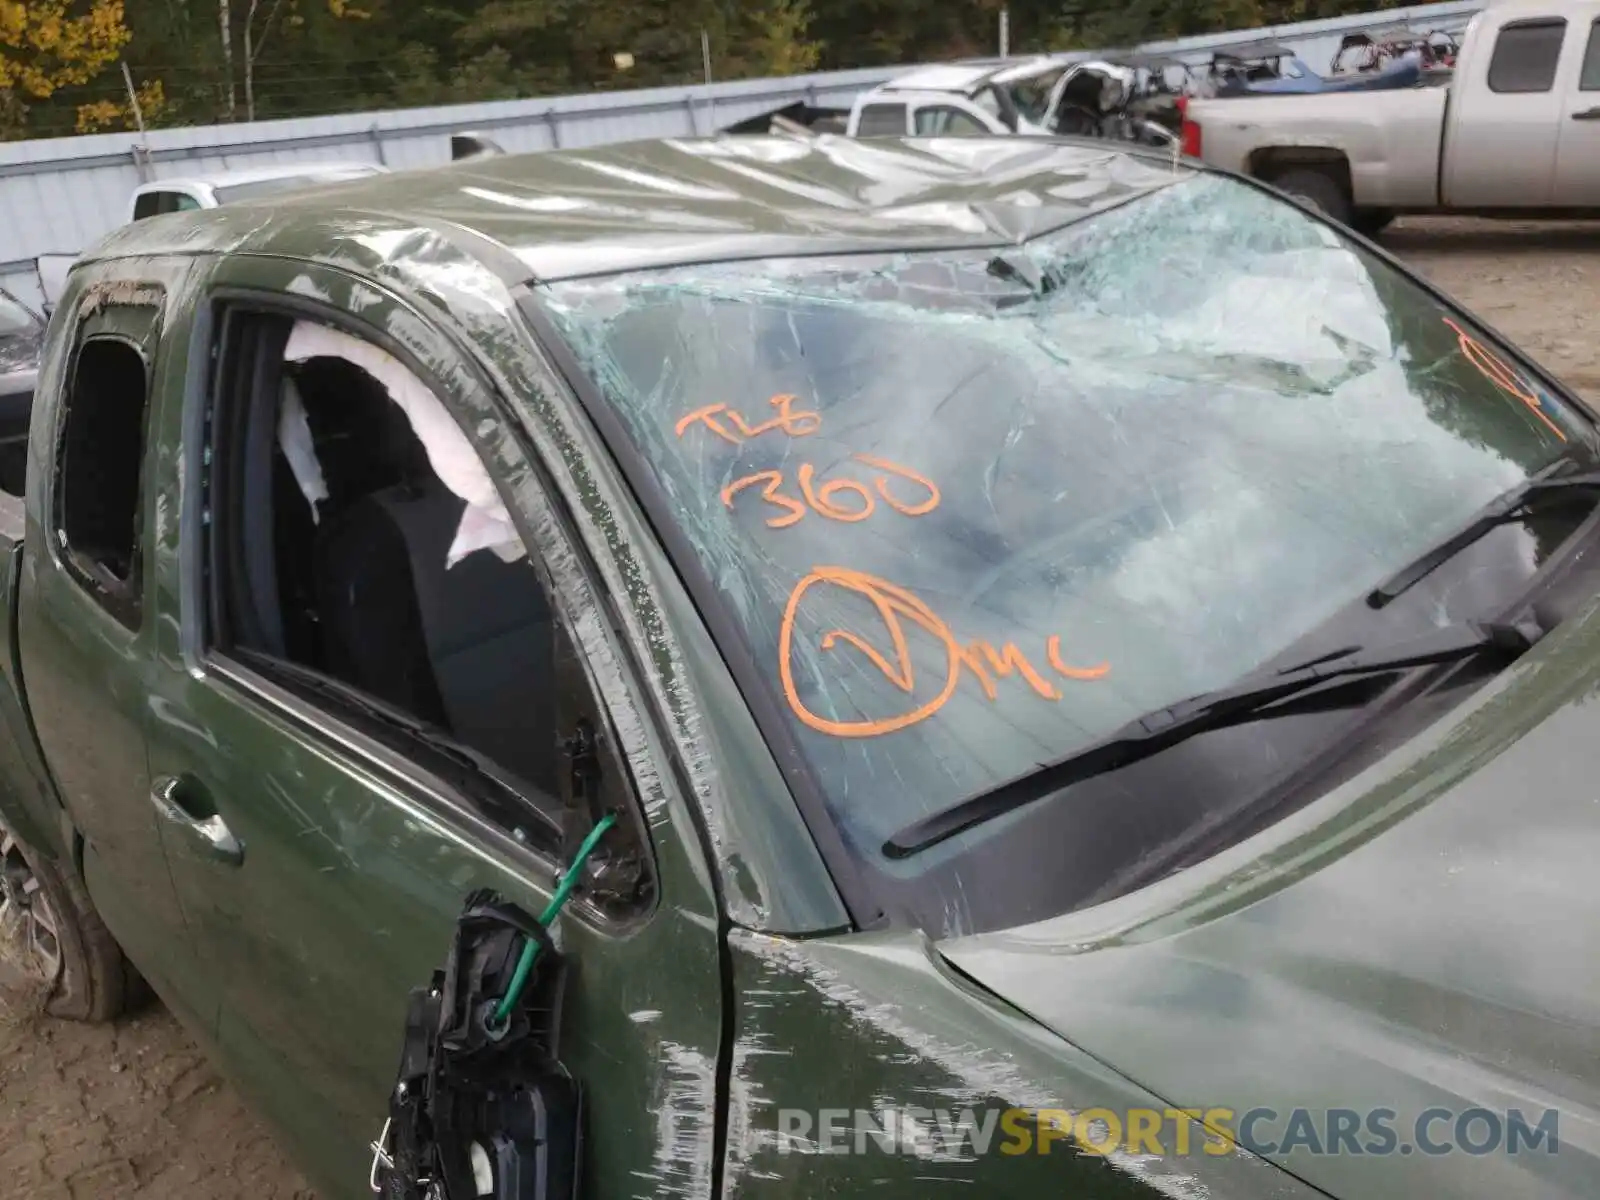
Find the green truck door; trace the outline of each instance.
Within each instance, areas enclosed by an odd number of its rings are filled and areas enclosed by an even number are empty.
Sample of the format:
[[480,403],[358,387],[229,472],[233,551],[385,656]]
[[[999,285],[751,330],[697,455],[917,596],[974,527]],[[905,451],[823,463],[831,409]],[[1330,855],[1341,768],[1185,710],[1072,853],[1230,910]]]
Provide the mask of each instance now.
[[161,332],[186,265],[170,271],[145,263],[130,277],[121,263],[79,269],[62,299],[35,402],[30,453],[40,462],[57,464],[28,495],[24,568],[19,591],[19,634],[25,687],[42,750],[73,821],[84,838],[83,863],[88,889],[108,928],[166,999],[203,1035],[214,1023],[217,994],[182,975],[183,920],[163,858],[159,815],[152,801],[143,730],[151,693],[149,682],[155,620],[147,600],[155,510],[147,501],[156,447],[145,439],[148,412],[159,385]]
[[[287,1136],[286,1149],[311,1172],[323,1200],[367,1196],[368,1146],[381,1127],[396,1069],[407,995],[441,964],[466,894],[485,885],[537,914],[551,895],[561,851],[534,816],[558,801],[529,791],[521,809],[495,809],[427,752],[386,739],[360,711],[291,668],[297,618],[285,607],[274,654],[252,651],[253,604],[292,593],[295,545],[315,544],[317,569],[339,579],[314,594],[359,607],[393,589],[393,576],[378,577],[381,542],[359,531],[368,509],[348,500],[349,443],[338,431],[345,412],[371,400],[370,387],[338,362],[314,362],[297,376],[331,496],[293,536],[285,532],[286,511],[306,503],[280,464],[267,492],[250,492],[266,475],[240,458],[264,406],[287,404],[280,381],[261,384],[283,360],[285,328],[307,319],[401,356],[466,429],[494,440],[492,453],[474,444],[497,478],[530,481],[531,467],[474,373],[432,326],[392,297],[333,270],[233,255],[215,267],[218,380],[211,408],[201,384],[159,412],[161,441],[186,447],[182,466],[163,459],[156,504],[183,517],[162,527],[154,602],[160,616],[153,696],[165,718],[149,724],[152,775],[199,815],[213,813],[225,845],[168,843],[171,868],[201,953],[227,980],[219,1040],[229,1072]],[[648,836],[624,766],[605,771],[602,786],[632,813],[637,840],[653,848],[655,902],[605,914],[575,902],[558,924],[575,966],[564,1013],[561,1058],[588,1089],[587,1196],[710,1195],[722,1005],[717,910],[697,844],[673,818],[669,772],[653,771]],[[576,582],[555,595],[526,558],[506,586],[532,585],[553,616],[545,644],[565,666],[500,699],[499,727],[532,748],[553,749],[585,716],[603,729],[611,696],[591,691],[561,614],[587,602]],[[443,693],[481,675],[508,686],[502,666],[518,655],[516,636],[477,643],[468,619],[433,664]],[[233,587],[264,569],[276,527],[278,583],[238,600]],[[407,662],[407,640],[391,630],[361,653]],[[380,603],[338,637],[389,627]],[[507,566],[483,549],[449,570],[477,569]],[[332,646],[342,610],[321,613],[319,639]],[[358,450],[397,434],[362,426]],[[210,362],[210,343],[190,347],[191,362]],[[428,348],[425,364],[398,347]],[[391,662],[363,666],[383,676]]]

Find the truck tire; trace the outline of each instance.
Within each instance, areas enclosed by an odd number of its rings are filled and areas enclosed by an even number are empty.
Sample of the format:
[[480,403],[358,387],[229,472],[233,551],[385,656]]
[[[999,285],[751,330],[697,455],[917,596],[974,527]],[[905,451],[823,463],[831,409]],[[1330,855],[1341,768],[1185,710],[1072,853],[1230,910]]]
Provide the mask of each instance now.
[[1354,215],[1352,201],[1347,189],[1339,179],[1329,171],[1310,167],[1289,169],[1273,177],[1270,181],[1273,186],[1334,221],[1349,225]]
[[114,939],[99,918],[80,883],[23,842],[0,820],[0,988],[53,1017],[94,1023],[109,1021],[123,1012],[140,983]]

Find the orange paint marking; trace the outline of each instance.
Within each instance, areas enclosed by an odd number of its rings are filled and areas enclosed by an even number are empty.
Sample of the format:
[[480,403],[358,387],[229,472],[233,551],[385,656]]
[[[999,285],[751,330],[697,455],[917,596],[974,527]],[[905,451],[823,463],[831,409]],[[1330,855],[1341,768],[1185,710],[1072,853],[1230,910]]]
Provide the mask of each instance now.
[[908,516],[921,516],[938,507],[942,499],[940,491],[932,481],[912,469],[875,456],[863,454],[854,454],[855,459],[887,474],[896,475],[912,481],[927,490],[930,498],[918,505],[908,505],[896,499],[891,493],[885,480],[881,477],[873,482],[879,494],[895,511]]
[[[796,716],[810,728],[841,738],[875,737],[908,728],[937,714],[953,695],[965,669],[973,673],[990,701],[998,698],[993,676],[1020,675],[1040,697],[1058,701],[1062,693],[1043,678],[1014,644],[1007,642],[998,650],[983,640],[962,646],[945,622],[923,601],[905,589],[864,572],[841,566],[817,566],[795,585],[781,620],[778,649],[780,680],[785,699]],[[793,676],[794,624],[804,597],[818,585],[831,585],[866,599],[873,607],[890,644],[887,654],[855,632],[835,628],[821,637],[820,649],[831,652],[842,643],[856,649],[900,692],[910,697],[917,683],[908,640],[908,625],[923,631],[944,646],[946,675],[934,697],[891,717],[854,721],[837,721],[812,713],[801,699]],[[1061,666],[1058,638],[1050,638],[1050,664],[1073,678],[1097,678],[1110,671],[1106,664],[1088,671]]]
[[1066,678],[1081,680],[1091,680],[1100,678],[1110,672],[1110,664],[1104,662],[1092,668],[1080,668],[1070,666],[1064,663],[1060,656],[1060,638],[1056,635],[1051,635],[1047,641],[1047,656],[1051,667]]
[[[747,487],[764,482],[763,497],[786,512],[786,517],[769,519],[766,523],[772,528],[783,528],[794,524],[804,516],[807,507],[828,519],[848,523],[864,520],[875,511],[876,501],[866,485],[854,479],[838,479],[817,485],[814,465],[802,462],[796,472],[804,504],[779,491],[783,484],[783,474],[775,470],[761,471],[734,481],[722,489],[721,496],[725,506],[732,508],[734,495]],[[875,480],[878,493],[896,511],[909,516],[920,516],[937,507],[941,500],[939,490],[931,481],[909,468],[867,455],[852,455],[878,471],[914,481],[927,490],[929,498],[917,504],[908,504],[892,495],[883,476]],[[842,495],[853,497],[853,501],[844,504],[838,498]]]
[[1523,403],[1562,441],[1568,440],[1565,434],[1543,410],[1540,400],[1524,377],[1491,350],[1466,332],[1452,319],[1445,317],[1444,322],[1457,334],[1459,347],[1464,356],[1487,378],[1499,388]]
[[[675,426],[675,435],[681,438],[689,427],[697,422],[703,423],[718,436],[731,443],[737,445],[742,440],[715,419],[717,414],[729,411],[725,404],[713,404],[694,411],[681,418]],[[738,416],[730,413],[730,418]]]
[[[772,396],[768,403],[777,410],[778,415],[766,422],[752,427],[739,412],[724,404],[707,405],[684,416],[675,424],[675,433],[680,439],[693,424],[701,423],[718,436],[735,445],[774,429],[781,429],[792,437],[808,436],[821,428],[821,416],[817,413],[805,410],[796,412],[791,409],[798,399],[790,393]],[[733,430],[717,419],[718,415],[725,416]]]
[[729,417],[746,438],[752,438],[777,428],[792,437],[808,436],[821,428],[821,418],[819,414],[809,411],[792,412],[792,407],[798,398],[791,394],[779,394],[770,398],[769,405],[777,410],[778,415],[767,422],[751,427],[740,414],[730,409]]
[[988,667],[999,677],[1007,677],[1015,672],[1021,675],[1033,690],[1046,699],[1056,700],[1061,697],[1060,691],[1041,677],[1023,653],[1011,642],[1004,643],[998,653],[992,644],[982,641],[974,641],[968,645],[965,661],[972,665],[981,685],[990,700],[997,699],[997,691],[979,660],[987,660]]
[[765,482],[762,497],[770,503],[786,510],[786,515],[769,518],[765,523],[771,528],[784,528],[802,519],[806,511],[802,504],[778,491],[783,481],[782,472],[769,470],[756,473],[734,481],[722,489],[721,497],[725,506],[732,508],[734,496],[743,488]]
[[[854,480],[840,479],[825,484],[819,489],[813,489],[814,469],[810,463],[802,463],[798,469],[798,477],[801,489],[807,503],[822,516],[838,521],[851,523],[865,519],[874,511],[875,503],[871,494],[864,485]],[[859,497],[862,506],[853,510],[836,504],[831,498],[842,491],[850,491]]]

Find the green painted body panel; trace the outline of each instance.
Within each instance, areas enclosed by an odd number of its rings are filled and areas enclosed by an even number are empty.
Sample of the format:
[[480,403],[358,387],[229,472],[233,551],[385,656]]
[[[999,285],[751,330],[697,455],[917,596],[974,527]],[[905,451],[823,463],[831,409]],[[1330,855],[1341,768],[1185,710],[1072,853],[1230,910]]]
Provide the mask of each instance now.
[[[149,966],[147,976],[203,1039],[213,1033],[216,1014],[211,989],[187,987],[166,973],[166,948],[184,929],[166,865],[150,789],[143,726],[152,685],[155,616],[147,600],[138,628],[130,631],[66,572],[52,530],[57,478],[53,469],[67,367],[80,318],[85,294],[98,283],[130,277],[168,285],[168,303],[193,265],[179,259],[159,266],[151,262],[93,265],[74,272],[50,328],[30,429],[30,478],[18,614],[18,636],[26,693],[41,748],[62,800],[83,839],[83,875],[107,926],[133,959]],[[127,314],[105,315],[96,322],[110,332],[124,331],[150,349],[154,334],[145,311],[137,324]],[[148,505],[143,510],[143,537],[148,541],[156,520]]]
[[[440,965],[466,894],[487,886],[536,913],[548,902],[558,868],[440,796],[421,796],[341,747],[299,703],[271,703],[195,653],[192,578],[187,572],[193,523],[166,517],[193,513],[199,460],[182,435],[198,398],[184,394],[188,365],[209,352],[193,317],[205,307],[197,297],[171,331],[157,430],[153,509],[164,516],[153,531],[155,639],[148,733],[151,777],[181,776],[210,802],[244,846],[243,864],[218,863],[199,843],[168,835],[167,858],[190,933],[170,946],[168,975],[188,981],[205,975],[222,994],[218,1057],[247,1096],[280,1127],[327,1199],[360,1196],[396,1069],[407,994]],[[632,1088],[593,1086],[589,1092],[590,1195],[705,1195],[674,1173],[707,1167],[715,1120],[713,1085],[721,1028],[717,908],[682,802],[659,776],[647,794],[662,900],[654,912],[620,929],[577,905],[563,921],[558,935],[577,964],[566,1000],[562,1059],[582,1081],[631,1080]],[[205,284],[304,294],[309,283],[339,312],[359,311],[375,331],[396,335],[435,369],[442,398],[467,412],[466,426],[484,434],[492,409],[483,397],[449,387],[462,368],[449,341],[397,299],[344,273],[281,260],[214,259]],[[529,466],[511,441],[503,438],[492,458],[507,479],[527,478]],[[670,1114],[681,1143],[702,1148],[697,1156],[663,1156],[658,1135],[661,1115]]]
[[[1391,1059],[1421,1054],[1435,1003],[1418,946],[1352,937],[1336,918],[1366,896],[1401,906],[1412,881],[1438,890],[1409,904],[1417,938],[1446,940],[1461,902],[1415,864],[1489,826],[1514,848],[1516,829],[1487,815],[1491,760],[1548,791],[1577,860],[1599,854],[1588,756],[1559,752],[1592,723],[1593,613],[1509,671],[1453,719],[1357,783],[1394,802],[1364,814],[1355,783],[1203,867],[1057,924],[939,946],[903,927],[852,933],[841,899],[712,637],[603,443],[516,318],[517,291],[531,280],[704,257],[1013,242],[1185,175],[1190,168],[1097,147],[1007,139],[916,145],[755,138],[630,146],[485,161],[140,223],[112,235],[76,268],[51,330],[32,439],[17,629],[26,707],[0,713],[18,738],[30,712],[57,792],[83,839],[88,890],[136,963],[279,1130],[326,1200],[367,1196],[367,1166],[397,1065],[405,997],[441,962],[465,894],[488,885],[531,910],[543,907],[558,868],[271,686],[206,655],[200,627],[201,410],[210,361],[209,292],[219,286],[314,302],[405,348],[421,365],[495,478],[525,540],[537,553],[634,784],[653,845],[659,899],[650,912],[621,925],[578,903],[558,925],[574,964],[560,1054],[590,1099],[587,1197],[755,1200],[812,1196],[1202,1197],[1218,1200],[1365,1200],[1385,1193],[1369,1178],[1287,1171],[1253,1155],[1103,1156],[1058,1143],[1052,1152],[931,1160],[916,1153],[785,1153],[785,1111],[1138,1108],[1321,1100],[1333,1095],[1317,1072],[1347,1070],[1379,1104],[1387,1064],[1354,1053],[1383,1026]],[[60,378],[83,289],[110,278],[166,288],[144,495],[145,607],[136,632],[110,618],[65,572],[48,533]],[[1547,862],[1525,847],[1489,872],[1470,906],[1503,952],[1519,936],[1547,973],[1523,967],[1512,997],[1492,955],[1481,973],[1457,942],[1452,1009],[1494,1044],[1579,1059],[1594,1035],[1595,885],[1569,864],[1561,875],[1573,946],[1535,935],[1515,884]],[[157,814],[150,789],[178,777],[243,843],[242,860],[222,863]],[[1593,1074],[1547,1066],[1587,1132],[1597,1129]],[[1479,1062],[1457,1099],[1490,1104],[1534,1074],[1492,1073]],[[1528,1194],[1488,1176],[1477,1192],[1455,1176],[1439,1195]],[[1028,188],[1061,199],[1026,212],[999,199]],[[28,747],[0,755],[12,791],[49,784],[15,779]],[[1301,1008],[1334,995],[1323,1029],[1307,1031]],[[1541,718],[1562,730],[1534,743]]]
[[[1205,1154],[1197,1126],[1188,1153],[1162,1160],[1122,1153],[1082,1153],[1066,1140],[1025,1144],[998,1124],[1001,1110],[1164,1109],[1165,1103],[952,973],[923,936],[907,933],[864,934],[805,943],[735,932],[732,941],[738,1005],[730,1114],[731,1133],[726,1195],[748,1198],[872,1195],[902,1197],[978,1196],[1026,1200],[1048,1195],[1100,1200],[1209,1196],[1231,1200],[1309,1200],[1318,1193],[1250,1155]],[[912,1138],[886,1151],[870,1140],[834,1139],[832,1154],[784,1123],[783,1108],[816,1114],[823,1110],[925,1110],[924,1126],[958,1123],[964,1110],[997,1115],[987,1154],[937,1157],[916,1153]],[[1037,1124],[1023,1119],[1017,1127],[1032,1132]],[[1178,1147],[1168,1124],[1168,1151]]]

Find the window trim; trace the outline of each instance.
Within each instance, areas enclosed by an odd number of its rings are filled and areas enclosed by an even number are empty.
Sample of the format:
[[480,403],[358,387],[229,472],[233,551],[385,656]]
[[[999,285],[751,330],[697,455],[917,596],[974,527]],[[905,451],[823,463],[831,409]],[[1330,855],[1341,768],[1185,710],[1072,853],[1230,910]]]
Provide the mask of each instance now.
[[1581,93],[1600,92],[1600,16],[1592,21],[1583,54],[1580,60],[1577,90]]
[[[185,659],[199,680],[213,677],[242,702],[298,725],[310,740],[360,768],[374,772],[484,850],[509,860],[533,879],[556,878],[568,865],[547,849],[521,840],[481,814],[480,806],[414,756],[401,753],[364,731],[343,707],[307,699],[285,679],[271,676],[215,641],[214,617],[216,524],[199,519],[212,509],[213,472],[202,464],[205,452],[214,452],[219,379],[229,310],[319,321],[386,351],[433,391],[465,434],[449,392],[407,346],[336,305],[282,292],[226,284],[210,288],[201,299],[192,337],[207,341],[208,354],[190,353],[183,422],[188,467],[202,484],[189,489],[183,516],[183,643]],[[638,774],[622,746],[609,702],[595,683],[591,663],[574,634],[566,598],[514,505],[502,494],[544,591],[583,669],[591,709],[602,719],[605,768],[618,776],[651,884],[645,904],[614,910],[601,909],[583,892],[572,899],[593,923],[619,935],[653,919],[661,904],[659,851],[648,821]],[[452,338],[451,347],[485,393],[498,396],[499,390]],[[519,433],[517,441],[547,502],[550,492],[536,452]],[[563,527],[563,550],[580,544]]]
[[[1545,95],[1555,90],[1570,22],[1564,17],[1551,17],[1547,16],[1508,21],[1500,26],[1496,33],[1494,46],[1486,68],[1485,83],[1489,90],[1498,95]],[[1494,82],[1495,66],[1504,35],[1508,32],[1520,30],[1558,28],[1561,32],[1561,39],[1557,44],[1557,53],[1552,67],[1549,81],[1542,88],[1507,88],[1497,87]]]
[[[335,710],[321,706],[226,651],[209,654],[202,679],[215,679],[242,703],[301,729],[306,741],[359,770],[378,776],[384,783],[467,839],[474,847],[512,865],[540,888],[559,877],[569,865],[541,846],[515,838],[510,831],[483,816],[471,799],[423,764],[372,737]],[[566,911],[581,912],[590,924],[620,937],[650,922],[660,908],[661,890],[657,882],[642,907],[601,909],[586,888],[575,892]],[[654,839],[645,841],[648,854],[647,870],[653,880],[660,880]],[[632,787],[633,772],[614,747],[610,756],[619,762]]]
[[[921,103],[912,110],[912,136],[921,137],[970,137],[993,136],[995,132],[963,105],[944,100]],[[964,133],[952,133],[945,131],[934,133],[924,133],[917,129],[917,119],[924,112],[936,112],[946,111],[966,119],[979,127],[976,132]]]
[[[143,624],[147,545],[144,527],[148,512],[150,432],[157,402],[154,394],[155,362],[139,342],[121,331],[84,333],[87,318],[80,312],[74,316],[71,351],[66,367],[62,402],[58,404],[52,436],[53,455],[58,468],[53,473],[49,499],[50,538],[54,560],[80,593],[113,618],[129,633],[138,634]],[[134,542],[129,578],[120,581],[83,552],[74,548],[65,530],[66,479],[63,472],[65,443],[73,411],[78,370],[85,346],[96,341],[115,342],[128,347],[144,366],[144,409],[142,417],[139,468],[134,517]],[[160,330],[163,310],[151,304],[119,306],[146,309],[154,314],[152,329]]]

